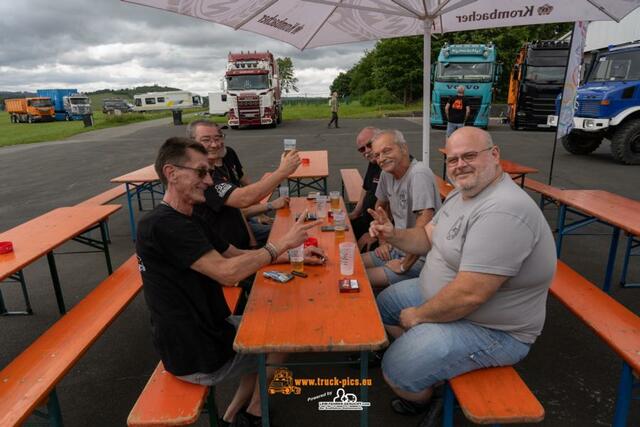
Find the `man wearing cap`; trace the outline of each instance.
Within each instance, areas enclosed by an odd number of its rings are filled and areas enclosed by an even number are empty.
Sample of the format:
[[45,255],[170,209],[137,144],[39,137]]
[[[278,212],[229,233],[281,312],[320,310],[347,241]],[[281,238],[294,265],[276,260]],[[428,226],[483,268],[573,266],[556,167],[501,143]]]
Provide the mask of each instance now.
[[471,114],[470,108],[464,96],[465,90],[464,86],[461,85],[457,87],[457,95],[449,99],[445,106],[445,114],[447,121],[447,125],[446,136],[447,138],[457,129],[464,126],[465,123]]

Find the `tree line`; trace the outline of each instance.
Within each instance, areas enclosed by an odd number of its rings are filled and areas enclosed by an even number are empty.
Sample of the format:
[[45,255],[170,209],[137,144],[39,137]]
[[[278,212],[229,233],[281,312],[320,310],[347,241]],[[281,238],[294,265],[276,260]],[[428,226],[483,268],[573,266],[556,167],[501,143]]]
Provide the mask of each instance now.
[[[423,90],[423,36],[411,36],[378,41],[372,50],[367,50],[359,61],[345,72],[340,73],[334,80],[330,87],[331,92],[336,91],[343,97],[357,98],[366,104],[373,102],[378,104],[400,102],[406,105],[422,98]],[[524,43],[536,40],[555,40],[572,29],[573,23],[541,25],[491,29],[443,34],[432,36],[431,60],[434,64],[444,43],[455,44],[485,44],[493,41],[496,47],[498,59],[503,65],[502,75],[497,87],[497,99],[505,100],[508,92],[509,76],[518,52]]]

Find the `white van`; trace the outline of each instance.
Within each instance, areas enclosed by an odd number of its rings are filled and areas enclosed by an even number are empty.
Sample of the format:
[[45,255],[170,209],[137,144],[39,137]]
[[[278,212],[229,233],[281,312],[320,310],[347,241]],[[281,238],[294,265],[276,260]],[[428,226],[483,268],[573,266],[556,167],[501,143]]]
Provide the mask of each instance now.
[[169,92],[156,92],[134,95],[134,111],[140,112],[151,111],[184,109],[194,107],[194,94],[187,91],[173,91]]

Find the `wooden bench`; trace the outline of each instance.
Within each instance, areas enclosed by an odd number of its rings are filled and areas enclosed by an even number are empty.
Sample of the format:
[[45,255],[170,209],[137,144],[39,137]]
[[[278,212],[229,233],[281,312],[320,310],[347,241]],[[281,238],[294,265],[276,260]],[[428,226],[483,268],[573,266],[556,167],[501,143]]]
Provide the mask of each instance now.
[[434,175],[441,199],[444,200],[453,189],[454,189],[453,185],[446,181],[440,177],[434,174]]
[[107,204],[112,201],[126,194],[126,184],[122,184],[115,187],[97,195],[86,200],[78,204],[78,206],[85,205],[102,205]]
[[513,367],[507,366],[505,367],[487,368],[469,372],[451,379],[448,383],[445,392],[444,414],[443,425],[447,427],[453,426],[453,418],[454,400],[457,400],[465,416],[474,423],[483,424],[528,423],[542,422],[545,414],[544,409]]
[[556,298],[572,313],[585,324],[615,352],[623,359],[623,368],[618,388],[613,426],[624,426],[628,415],[634,383],[633,372],[640,373],[640,318],[560,260],[558,266],[555,278],[550,289],[551,294]]
[[51,424],[62,426],[62,418],[55,387],[67,373],[134,298],[143,287],[136,257],[132,256],[72,309],[50,328],[0,372],[0,426],[11,426],[23,424],[37,407],[46,403]]
[[561,197],[563,190],[541,182],[532,179],[527,177],[524,181],[524,188],[540,194],[541,195],[540,204],[540,208],[543,209],[546,204],[552,203],[557,204],[557,202]]
[[[206,402],[210,418],[210,425],[217,425],[217,410],[215,404],[215,388],[190,383],[180,380],[164,369],[163,363],[159,362],[129,415],[126,424],[131,427],[140,426],[173,426],[193,424],[197,421]],[[223,289],[226,301],[231,311],[234,311],[241,297],[242,287],[224,287]]]
[[363,191],[363,179],[360,173],[357,169],[342,169],[340,170],[342,181],[342,194],[346,204],[357,204]]

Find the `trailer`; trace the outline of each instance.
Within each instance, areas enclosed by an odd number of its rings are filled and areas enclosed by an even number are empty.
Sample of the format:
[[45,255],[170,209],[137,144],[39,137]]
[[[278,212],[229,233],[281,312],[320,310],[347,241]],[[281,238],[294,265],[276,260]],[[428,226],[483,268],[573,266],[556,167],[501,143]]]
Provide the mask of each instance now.
[[166,92],[153,92],[134,95],[134,105],[133,110],[138,112],[169,110],[181,110],[200,105],[199,96],[187,91],[168,91]]

